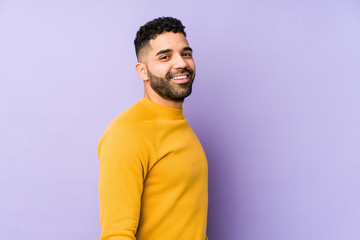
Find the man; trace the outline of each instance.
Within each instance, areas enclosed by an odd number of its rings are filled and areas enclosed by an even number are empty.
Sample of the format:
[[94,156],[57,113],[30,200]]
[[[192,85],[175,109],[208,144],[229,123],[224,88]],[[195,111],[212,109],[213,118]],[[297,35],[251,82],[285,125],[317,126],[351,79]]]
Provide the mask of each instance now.
[[144,82],[145,93],[143,98],[112,121],[99,141],[98,154],[100,161],[99,186],[101,240],[206,240],[206,229],[208,198],[208,174],[206,157],[199,141],[183,115],[182,106],[185,97],[190,96],[195,74],[195,65],[192,55],[192,50],[187,42],[184,27],[179,20],[169,17],[161,17],[147,23],[140,28],[134,41],[138,60],[135,68],[139,76]]

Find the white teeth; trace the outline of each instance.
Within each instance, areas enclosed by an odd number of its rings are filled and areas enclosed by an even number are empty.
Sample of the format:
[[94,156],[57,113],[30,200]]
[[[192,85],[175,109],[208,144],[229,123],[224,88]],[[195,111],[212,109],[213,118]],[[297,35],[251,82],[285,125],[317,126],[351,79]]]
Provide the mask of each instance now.
[[187,75],[184,75],[182,76],[175,77],[172,79],[176,80],[183,79],[187,78]]

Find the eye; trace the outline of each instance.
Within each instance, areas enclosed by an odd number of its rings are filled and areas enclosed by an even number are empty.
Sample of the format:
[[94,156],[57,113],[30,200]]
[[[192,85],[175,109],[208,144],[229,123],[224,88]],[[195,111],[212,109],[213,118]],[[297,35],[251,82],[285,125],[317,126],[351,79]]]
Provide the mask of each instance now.
[[160,60],[168,60],[169,58],[169,56],[165,55],[166,56],[162,56],[161,55]]
[[192,57],[192,53],[190,52],[184,52],[182,55],[185,57]]

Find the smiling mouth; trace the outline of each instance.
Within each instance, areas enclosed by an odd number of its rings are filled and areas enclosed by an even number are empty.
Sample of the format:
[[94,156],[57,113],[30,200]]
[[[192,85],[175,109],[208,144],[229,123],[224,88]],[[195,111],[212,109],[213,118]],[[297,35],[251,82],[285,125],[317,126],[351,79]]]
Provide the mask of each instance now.
[[187,73],[186,75],[182,75],[173,77],[172,79],[175,80],[180,80],[188,78],[189,75]]
[[180,74],[182,75],[178,75],[171,78],[171,80],[175,82],[175,83],[179,83],[179,84],[188,82],[190,78],[189,79],[189,74]]

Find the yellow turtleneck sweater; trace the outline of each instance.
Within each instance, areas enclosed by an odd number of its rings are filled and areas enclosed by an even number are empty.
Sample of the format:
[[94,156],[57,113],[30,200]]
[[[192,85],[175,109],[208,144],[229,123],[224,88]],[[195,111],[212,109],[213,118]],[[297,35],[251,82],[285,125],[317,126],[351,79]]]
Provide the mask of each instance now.
[[181,109],[172,108],[157,104],[143,97],[139,102],[125,111],[112,121],[99,141],[98,154],[100,160],[99,187],[101,240],[206,240],[206,232],[208,197],[208,173],[206,157],[199,141],[188,122],[184,117]]

